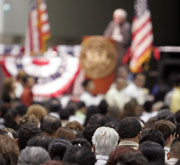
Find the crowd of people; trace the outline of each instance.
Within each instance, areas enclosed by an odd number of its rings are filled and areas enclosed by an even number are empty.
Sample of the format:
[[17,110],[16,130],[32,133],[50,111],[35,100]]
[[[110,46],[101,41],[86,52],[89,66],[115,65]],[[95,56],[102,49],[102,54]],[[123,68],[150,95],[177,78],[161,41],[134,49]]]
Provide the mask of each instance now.
[[111,86],[105,95],[94,96],[91,92],[93,89],[93,84],[91,80],[86,80],[82,83],[84,91],[78,100],[70,99],[65,105],[63,102],[63,97],[57,98],[50,98],[40,102],[33,100],[33,95],[31,89],[34,82],[33,78],[28,76],[24,73],[20,72],[15,80],[12,78],[6,78],[1,89],[0,114],[0,165],[38,165],[42,164],[47,165],[124,165],[180,165],[180,121],[179,92],[180,80],[178,76],[171,91],[167,93],[164,99],[157,101],[153,95],[144,86],[147,77],[141,73],[137,74],[132,79],[126,67],[120,67],[118,71],[116,80]]

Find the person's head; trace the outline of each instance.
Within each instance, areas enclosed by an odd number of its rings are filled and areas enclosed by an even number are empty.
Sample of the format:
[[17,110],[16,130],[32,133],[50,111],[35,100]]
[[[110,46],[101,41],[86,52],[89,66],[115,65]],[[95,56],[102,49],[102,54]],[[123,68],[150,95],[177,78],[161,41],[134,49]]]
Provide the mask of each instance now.
[[118,122],[114,121],[110,122],[112,121],[108,122],[105,124],[105,127],[109,127],[115,129],[116,131],[117,133],[118,131],[118,126],[119,126]]
[[92,138],[93,148],[94,146],[95,153],[100,155],[104,155],[108,156],[116,147],[118,144],[119,136],[117,132],[112,128],[106,127],[99,127],[95,132]]
[[116,85],[116,89],[119,91],[125,88],[127,85],[126,79],[122,78],[117,78],[116,83],[115,81]]
[[18,132],[18,143],[20,150],[24,149],[26,147],[28,140],[34,136],[36,136],[41,135],[41,131],[40,128],[36,127],[38,126],[34,124],[25,124],[21,126]]
[[27,75],[26,74],[23,70],[19,70],[17,76],[16,75],[16,80],[22,83],[23,82],[23,78]]
[[20,154],[18,161],[18,165],[39,165],[44,163],[49,160],[50,160],[50,157],[48,152],[44,149],[40,147],[26,147],[25,150],[24,148]]
[[126,20],[127,16],[127,12],[123,9],[119,9],[121,8],[117,9],[113,12],[113,21],[118,24],[120,24],[124,22]]
[[41,105],[37,104],[34,104],[30,106],[29,107],[27,111],[27,115],[29,115],[34,114],[37,118],[37,120],[38,118],[40,122],[47,114],[47,110]]
[[134,78],[134,82],[136,86],[141,88],[142,87],[144,86],[146,79],[145,75],[143,74],[139,73],[137,74],[136,74]]
[[2,155],[6,162],[6,164],[15,165],[17,164],[18,157],[19,155],[19,151],[18,146],[15,140],[12,138],[6,135],[0,135],[0,154]]
[[27,75],[23,77],[23,82],[24,86],[28,88],[32,88],[34,84],[34,78],[30,76]]
[[55,134],[59,127],[61,127],[61,120],[55,117],[47,115],[48,116],[46,116],[42,119],[40,127],[43,133],[48,136],[53,136],[51,137],[55,136]]
[[92,149],[91,143],[86,139],[84,138],[78,138],[74,140],[73,139],[72,144],[75,146],[85,147],[90,150]]
[[96,159],[94,153],[90,150],[85,147],[76,146],[72,146],[74,147],[69,148],[66,152],[64,156],[63,161],[71,163],[77,163],[79,165],[94,165],[96,161]]
[[159,111],[157,115],[157,120],[162,120],[163,119],[168,120],[174,124],[176,124],[176,120],[175,116],[172,112],[171,113],[169,109],[166,109]]
[[149,113],[153,111],[152,110],[153,102],[151,101],[146,101],[144,104],[144,110]]
[[173,140],[170,148],[170,153],[168,155],[168,159],[173,158],[175,158],[180,159],[180,138],[177,138]]
[[163,136],[161,132],[157,130],[151,129],[150,130],[146,130],[142,131],[141,138],[140,136],[139,144],[140,144],[146,141],[151,141],[155,142],[159,144],[163,147],[165,146],[165,141]]
[[86,91],[90,92],[91,94],[92,90],[94,90],[94,85],[92,81],[93,80],[87,79],[82,83],[82,85]]
[[88,122],[88,125],[97,124],[102,125],[100,126],[104,126],[106,122],[107,121],[105,116],[101,114],[95,114],[91,116]]
[[1,130],[5,133],[3,134],[9,134],[10,133],[15,140],[17,137],[17,133],[14,129],[10,128],[6,128],[8,127],[4,128]]
[[60,127],[56,132],[56,138],[61,138],[71,141],[76,139],[76,135],[74,131],[70,128],[66,127]]
[[118,78],[122,78],[126,80],[127,80],[128,76],[128,67],[126,66],[122,66],[118,68],[117,78],[118,76]]
[[4,123],[6,127],[12,128],[16,130],[18,129],[18,125],[16,121],[18,114],[16,110],[15,109],[11,109],[5,114],[4,119]]
[[78,132],[82,132],[84,128],[83,127],[78,121],[73,121],[69,122],[64,126],[70,128],[75,131]]
[[53,139],[51,137],[45,136],[36,136],[32,137],[32,138],[28,140],[27,145],[28,146],[32,146],[41,147],[47,150],[48,152],[48,148],[49,144]]
[[94,125],[89,125],[86,127],[85,128],[83,132],[83,137],[89,141],[92,146],[92,137],[97,128],[101,126],[97,124],[92,124]]
[[158,165],[164,164],[165,158],[165,152],[163,147],[159,144],[155,142],[151,141],[146,141],[142,143],[141,143],[139,147],[139,149],[148,161],[152,164],[154,163],[155,164],[160,164]]
[[118,147],[112,152],[111,153],[108,160],[106,165],[147,165],[148,163],[146,159],[144,157],[140,152],[133,149],[129,147],[121,146],[119,147]]
[[29,115],[25,115],[19,120],[19,124],[21,125],[28,124],[34,124],[38,126],[40,123],[40,121],[36,118],[37,117],[33,114]]
[[166,142],[166,145],[170,144],[172,141],[174,137],[176,127],[175,126],[173,123],[167,120],[160,120],[156,122],[155,123],[155,129],[160,131],[163,135],[164,138]]
[[72,143],[70,141],[63,139],[58,138],[56,139],[55,139],[52,141],[51,142],[49,145],[48,150],[51,157],[51,159],[56,160],[62,160],[66,151],[68,148],[72,147]]
[[86,111],[86,115],[85,124],[84,125],[86,126],[91,116],[98,113],[99,111],[98,107],[93,105],[92,105],[88,107]]
[[136,119],[137,118],[132,117],[129,117],[122,119],[119,123],[118,133],[120,137],[121,140],[128,139],[134,139],[137,143],[139,140],[140,133],[142,129],[140,122]]
[[104,99],[103,99],[98,106],[99,112],[100,114],[105,115],[107,114],[108,108],[108,104],[106,100]]

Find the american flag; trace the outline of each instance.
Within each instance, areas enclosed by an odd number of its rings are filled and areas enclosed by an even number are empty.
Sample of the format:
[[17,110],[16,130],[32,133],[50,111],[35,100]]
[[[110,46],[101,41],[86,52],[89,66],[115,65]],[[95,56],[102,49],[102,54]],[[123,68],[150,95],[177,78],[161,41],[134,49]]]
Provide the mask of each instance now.
[[50,35],[50,26],[48,22],[48,17],[46,4],[45,0],[32,0],[28,23],[28,27],[26,32],[25,47],[25,55],[32,55],[41,54],[46,51],[46,41],[49,39]]
[[150,57],[152,51],[153,41],[152,25],[151,20],[151,16],[150,12],[148,8],[147,0],[136,0],[134,1],[134,5],[135,15],[132,24],[132,41],[130,49],[131,60],[130,63],[130,70],[135,73],[136,72],[138,72],[144,62],[146,62]]

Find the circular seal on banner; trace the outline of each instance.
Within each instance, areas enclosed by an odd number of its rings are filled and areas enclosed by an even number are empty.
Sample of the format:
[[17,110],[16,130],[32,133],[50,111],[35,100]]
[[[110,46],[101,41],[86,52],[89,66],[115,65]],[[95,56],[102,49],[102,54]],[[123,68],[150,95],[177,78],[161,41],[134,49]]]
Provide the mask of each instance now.
[[117,54],[116,49],[112,42],[106,38],[102,36],[93,36],[86,39],[82,42],[82,48],[80,58],[81,67],[85,70],[86,75],[90,78],[94,79],[98,79],[103,78],[111,74],[114,70],[116,66],[117,62]]

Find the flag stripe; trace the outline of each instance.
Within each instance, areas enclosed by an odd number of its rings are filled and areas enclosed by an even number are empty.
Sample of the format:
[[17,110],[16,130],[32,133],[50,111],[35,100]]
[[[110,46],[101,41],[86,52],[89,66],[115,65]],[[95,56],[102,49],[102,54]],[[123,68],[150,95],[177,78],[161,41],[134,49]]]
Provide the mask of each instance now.
[[135,6],[134,4],[135,12],[135,18],[133,19],[132,28],[132,41],[130,51],[131,58],[130,65],[130,70],[134,72],[136,72],[138,71],[140,66],[150,57],[153,41],[152,26],[151,21],[151,17],[150,12],[147,7],[147,0],[135,0]]
[[29,17],[28,31],[26,34],[26,45],[25,50],[26,54],[40,54],[46,51],[46,42],[47,40],[50,36],[50,26],[48,22],[48,15],[46,9],[47,9],[46,5],[45,0],[32,0],[32,4]]

